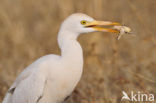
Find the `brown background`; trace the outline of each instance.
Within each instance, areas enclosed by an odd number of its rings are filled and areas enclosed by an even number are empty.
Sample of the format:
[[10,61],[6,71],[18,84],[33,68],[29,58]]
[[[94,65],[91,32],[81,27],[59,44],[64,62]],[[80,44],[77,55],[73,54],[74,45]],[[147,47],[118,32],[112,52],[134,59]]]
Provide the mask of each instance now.
[[137,36],[126,36],[122,37],[119,41],[116,40],[116,36],[109,33],[91,33],[86,35],[82,35],[79,39],[80,42],[84,51],[84,69],[83,76],[76,89],[73,93],[71,97],[68,101],[68,103],[119,103],[121,100],[123,90],[130,94],[131,90],[135,92],[140,91],[143,93],[154,93],[156,97],[156,93],[156,21],[156,0],[0,0],[0,103],[7,90],[21,71],[27,66],[40,57],[44,55],[53,53],[60,54],[57,43],[57,33],[59,29],[61,23],[65,18],[71,14],[76,12],[80,12],[85,13],[93,17],[98,20],[103,20],[116,21],[126,25],[132,28],[134,33]]

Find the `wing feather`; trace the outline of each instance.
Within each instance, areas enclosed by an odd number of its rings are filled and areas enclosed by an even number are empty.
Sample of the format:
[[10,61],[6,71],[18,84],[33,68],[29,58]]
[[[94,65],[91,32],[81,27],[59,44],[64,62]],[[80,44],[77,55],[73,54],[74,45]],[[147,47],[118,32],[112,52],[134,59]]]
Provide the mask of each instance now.
[[44,87],[46,82],[45,75],[39,70],[35,70],[35,73],[33,70],[35,69],[26,69],[26,70],[22,72],[13,84],[9,90],[3,102],[4,103],[37,103],[42,96],[43,94]]

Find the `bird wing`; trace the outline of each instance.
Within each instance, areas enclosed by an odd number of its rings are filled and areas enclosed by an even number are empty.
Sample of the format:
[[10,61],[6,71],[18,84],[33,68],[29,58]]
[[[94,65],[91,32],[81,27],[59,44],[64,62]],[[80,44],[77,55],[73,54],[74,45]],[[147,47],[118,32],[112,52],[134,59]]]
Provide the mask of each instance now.
[[4,103],[37,103],[41,97],[42,97],[46,81],[45,76],[42,71],[39,70],[41,69],[39,69],[28,68],[24,70],[19,76],[13,84],[9,90],[3,102]]
[[27,69],[29,68],[26,69],[17,77],[15,81],[12,85],[8,91],[8,92],[13,93],[15,89],[20,82],[28,77],[31,73],[31,69]]
[[38,102],[41,98],[43,95],[44,90],[46,83],[47,78],[47,74],[48,72],[46,68],[49,68],[45,65],[52,63],[52,62],[56,62],[57,59],[59,59],[59,56],[55,55],[47,55],[43,57],[42,57],[33,63],[25,69],[24,70],[16,79],[15,81],[8,91],[2,103],[38,103]]

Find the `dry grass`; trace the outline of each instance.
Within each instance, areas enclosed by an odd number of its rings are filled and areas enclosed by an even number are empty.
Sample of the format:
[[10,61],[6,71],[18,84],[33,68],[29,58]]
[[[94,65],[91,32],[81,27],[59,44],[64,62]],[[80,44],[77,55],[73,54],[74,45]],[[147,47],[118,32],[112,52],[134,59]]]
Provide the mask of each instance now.
[[102,20],[118,21],[131,27],[136,35],[136,37],[132,37],[128,36],[124,37],[119,41],[116,41],[115,36],[110,34],[104,33],[94,33],[81,36],[79,39],[84,51],[84,60],[85,58],[84,71],[83,76],[76,89],[73,93],[71,97],[68,101],[68,103],[119,103],[121,99],[122,93],[122,89],[128,92],[132,91],[141,91],[147,93],[152,93],[156,94],[156,37],[155,33],[156,22],[155,17],[156,19],[156,1],[154,0],[82,0],[38,0],[0,0],[0,101],[1,101],[7,90],[12,83],[15,79],[18,74],[27,66],[35,60],[40,57],[47,54],[54,53],[59,54],[59,50],[57,44],[57,33],[59,29],[60,24],[66,17],[72,13],[78,12],[82,12],[87,14],[97,19]]

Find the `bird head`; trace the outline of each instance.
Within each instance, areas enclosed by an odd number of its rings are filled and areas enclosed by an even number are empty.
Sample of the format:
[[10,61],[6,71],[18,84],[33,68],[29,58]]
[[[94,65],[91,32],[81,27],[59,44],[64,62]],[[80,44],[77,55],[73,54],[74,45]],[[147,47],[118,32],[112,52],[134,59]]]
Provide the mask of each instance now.
[[[67,18],[63,23],[61,27],[64,29],[74,33],[77,34],[92,32],[100,31],[104,32],[119,33],[119,31],[114,29],[109,28],[111,26],[115,26],[120,25],[119,23],[107,21],[98,21],[89,16],[85,14],[79,13],[75,13],[68,17]],[[107,27],[108,26],[108,29]]]

